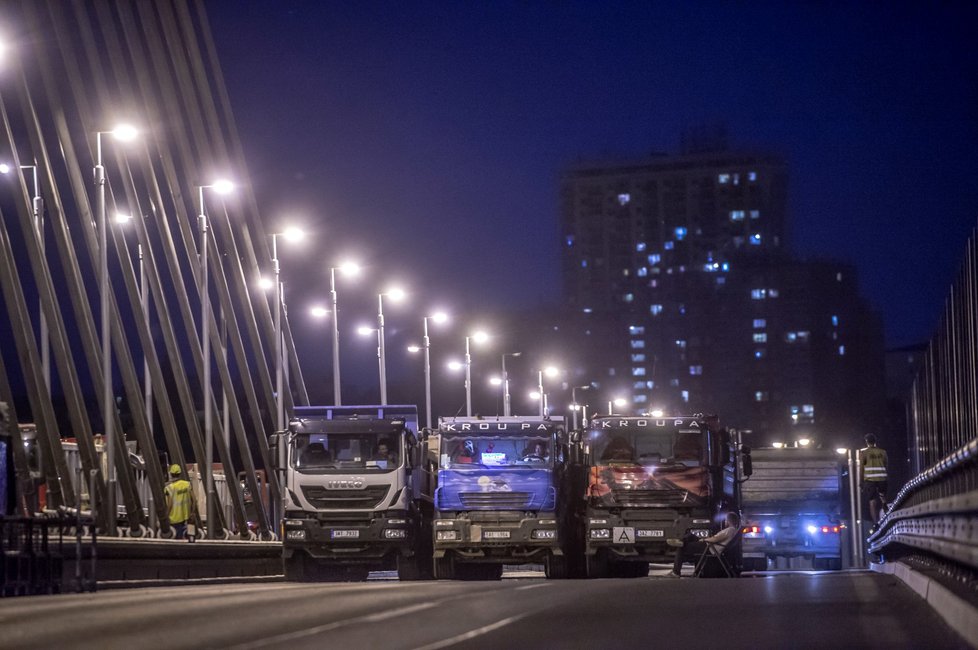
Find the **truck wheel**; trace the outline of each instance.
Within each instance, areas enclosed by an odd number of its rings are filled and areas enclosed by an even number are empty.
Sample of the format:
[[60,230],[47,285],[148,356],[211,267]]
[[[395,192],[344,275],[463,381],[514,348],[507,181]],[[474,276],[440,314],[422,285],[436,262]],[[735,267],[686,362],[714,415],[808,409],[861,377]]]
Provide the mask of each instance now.
[[546,559],[544,566],[545,574],[548,579],[567,579],[569,576],[569,570],[568,559],[564,556],[551,556]]
[[605,578],[609,576],[609,569],[607,557],[599,551],[593,555],[585,556],[587,578]]
[[437,579],[452,580],[456,578],[456,573],[453,558],[450,554],[446,556],[434,559],[434,577]]

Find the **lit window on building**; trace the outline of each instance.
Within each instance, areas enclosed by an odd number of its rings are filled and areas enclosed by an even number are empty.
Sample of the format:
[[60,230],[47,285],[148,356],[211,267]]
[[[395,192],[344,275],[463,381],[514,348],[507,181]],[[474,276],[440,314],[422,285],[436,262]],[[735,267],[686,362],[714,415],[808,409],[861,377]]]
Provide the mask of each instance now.
[[756,329],[762,329],[766,327],[766,319],[754,319],[753,322],[753,328]]
[[698,376],[702,375],[702,365],[691,365],[689,368],[689,374],[691,375]]
[[633,388],[638,389],[643,389],[647,386],[645,381],[637,381],[633,383]]
[[760,218],[760,214],[759,210],[754,209],[749,211],[749,215],[751,219],[758,219]]
[[633,301],[634,299],[634,294],[630,293],[628,293],[623,295],[623,298],[622,298],[624,302],[629,303]]
[[843,274],[840,272],[836,274],[836,281],[838,282],[842,282],[843,278]]
[[644,394],[634,394],[633,397],[633,403],[646,403],[648,400],[648,396]]
[[681,390],[680,394],[682,401],[688,403],[690,398],[690,395],[688,390]]
[[658,264],[661,260],[661,255],[656,253],[648,255],[647,257],[649,264],[654,265]]
[[567,235],[566,238],[566,244],[568,247],[572,247],[574,243],[574,236],[572,235]]
[[632,376],[645,376],[646,372],[645,367],[632,367],[631,372]]
[[762,237],[760,233],[755,233],[751,235],[750,240],[751,245],[760,245]]
[[778,289],[770,288],[768,289],[767,290],[767,296],[771,298],[775,298],[779,297],[779,293]]
[[646,382],[646,388],[650,389],[650,390],[654,389],[655,385],[655,382],[651,380],[647,381]]
[[730,174],[726,173],[723,173],[718,175],[718,183],[721,184],[728,184],[730,181]]
[[650,314],[654,316],[659,315],[663,310],[663,306],[660,304],[654,304],[650,306]]
[[762,300],[766,298],[766,290],[762,288],[760,289],[751,289],[751,298],[755,300]]
[[640,242],[636,244],[636,251],[639,252],[643,252],[646,250],[647,246],[645,242]]
[[803,414],[813,416],[814,414],[814,405],[810,404],[803,404],[801,411]]
[[837,315],[832,315],[831,318],[831,322],[833,327],[838,327],[839,323],[839,319]]
[[681,304],[678,310],[680,315],[685,315],[687,310],[685,304]]
[[[657,288],[658,286],[658,281],[657,279],[653,279],[649,281],[648,286],[650,288]],[[658,270],[657,268],[656,271]]]
[[623,206],[627,205],[630,202],[631,198],[629,193],[620,193],[617,198],[620,205]]
[[732,181],[734,185],[739,185],[740,181],[740,174],[736,173],[732,175]]
[[756,343],[767,343],[767,334],[764,332],[754,332],[753,335],[753,341]]
[[686,349],[687,345],[687,341],[685,340],[676,340],[675,343],[680,349]]
[[757,173],[754,171],[749,171],[747,177],[748,175],[748,181],[752,182],[756,182],[757,178]]
[[639,277],[646,277],[648,274],[648,268],[646,267],[641,267],[637,269],[636,274]]
[[738,248],[743,246],[745,239],[743,236],[734,236],[733,239],[734,246]]
[[593,309],[588,307],[586,307],[582,309],[582,312],[586,314],[589,314],[593,312]]
[[679,387],[680,383],[678,378],[672,378],[674,379],[670,379],[670,386],[675,387]]
[[810,337],[810,332],[808,331],[797,331],[796,334],[798,340],[803,341],[807,341]]
[[800,411],[799,407],[795,405],[790,405],[789,410],[791,415],[797,415]]
[[754,354],[754,358],[757,359],[762,359],[766,357],[766,350],[762,349],[755,349]]
[[586,259],[582,259],[581,262],[581,266],[582,268],[586,268],[588,267],[588,263]]
[[622,269],[622,275],[625,277],[629,277],[630,275],[630,269],[626,268],[624,269]]
[[634,363],[644,363],[646,360],[646,355],[640,353],[638,354],[631,354],[631,361]]
[[635,326],[633,325],[628,327],[629,334],[633,336],[637,336],[644,335],[645,331],[645,326]]
[[726,281],[726,277],[722,276],[718,276],[716,279],[716,284],[719,285],[725,285]]
[[614,368],[609,368],[608,371],[608,376],[612,376],[612,377],[616,375],[616,369]]
[[731,210],[729,214],[731,221],[743,221],[745,217],[745,212],[742,210]]
[[844,356],[846,352],[846,350],[845,345],[840,345],[838,348],[838,355],[840,356]]
[[645,340],[631,340],[630,345],[631,349],[645,349]]
[[670,240],[671,241],[668,241],[664,242],[663,247],[665,250],[673,250],[674,248],[674,242]]
[[769,393],[766,391],[755,391],[754,396],[754,401],[761,402],[768,401],[769,397]]
[[676,227],[674,230],[676,240],[682,241],[686,237],[687,233],[687,229],[684,227]]
[[786,342],[790,343],[794,343],[796,341],[797,337],[796,333],[794,332],[788,332],[785,334],[785,338]]

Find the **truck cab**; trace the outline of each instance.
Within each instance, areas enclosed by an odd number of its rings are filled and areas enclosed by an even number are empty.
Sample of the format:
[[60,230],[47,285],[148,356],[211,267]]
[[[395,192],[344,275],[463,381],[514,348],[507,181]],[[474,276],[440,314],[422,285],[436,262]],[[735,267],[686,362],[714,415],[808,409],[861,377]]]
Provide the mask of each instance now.
[[676,552],[666,540],[682,538],[687,531],[704,538],[718,530],[727,511],[739,511],[739,466],[736,447],[729,434],[713,416],[594,416],[577,437],[582,498],[577,511],[578,533],[583,542],[582,570],[589,577],[639,577],[648,575],[649,562],[670,562]]
[[370,570],[396,569],[403,580],[430,577],[431,555],[428,522],[430,511],[430,481],[421,464],[423,443],[418,439],[417,410],[414,406],[383,406],[353,406],[297,407],[287,432],[278,435],[273,447],[279,454],[286,489],[283,526],[283,559],[286,578],[294,580],[339,579],[365,579]]
[[566,577],[567,569],[562,543],[564,539],[558,519],[558,507],[566,450],[566,439],[562,418],[512,416],[491,418],[440,418],[438,430],[427,439],[430,462],[438,469],[434,496],[434,569],[437,578],[499,579],[505,564],[543,564],[548,577]]

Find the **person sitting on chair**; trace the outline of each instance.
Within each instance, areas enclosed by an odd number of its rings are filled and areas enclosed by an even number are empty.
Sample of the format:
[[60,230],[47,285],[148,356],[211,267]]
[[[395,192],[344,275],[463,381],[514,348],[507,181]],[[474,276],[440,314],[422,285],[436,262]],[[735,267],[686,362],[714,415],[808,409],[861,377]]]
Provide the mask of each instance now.
[[712,545],[719,556],[736,537],[739,531],[740,523],[740,516],[732,511],[727,513],[725,521],[727,525],[715,535],[703,538],[699,538],[687,531],[686,535],[680,540],[672,539],[668,540],[669,545],[677,546],[673,569],[668,575],[677,579],[681,576],[682,566],[685,561],[695,561],[706,549],[708,545]]

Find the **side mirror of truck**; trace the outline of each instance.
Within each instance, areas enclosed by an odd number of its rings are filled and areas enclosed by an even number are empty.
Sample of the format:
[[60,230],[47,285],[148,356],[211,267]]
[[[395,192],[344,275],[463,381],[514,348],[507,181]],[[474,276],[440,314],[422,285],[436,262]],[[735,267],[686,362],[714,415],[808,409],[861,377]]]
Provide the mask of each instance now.
[[269,454],[271,459],[273,470],[281,470],[280,453],[282,447],[283,433],[275,433],[268,437]]
[[751,476],[753,472],[752,464],[751,449],[747,446],[743,446],[741,450],[742,462],[742,471],[744,476],[747,477]]

